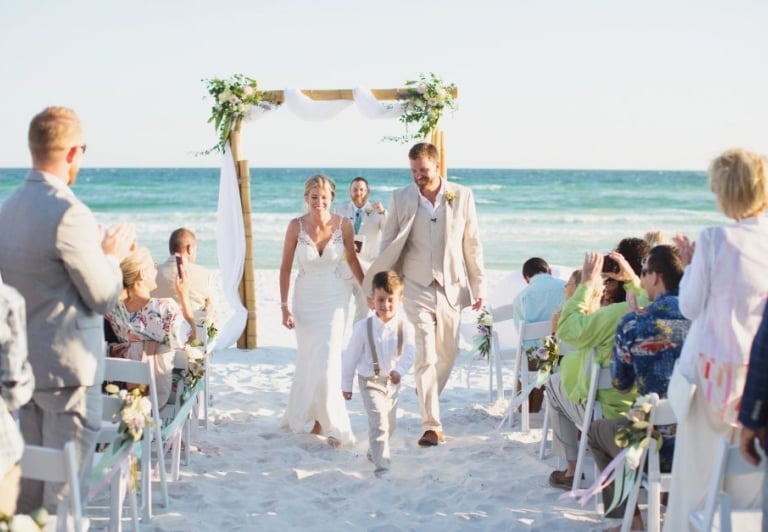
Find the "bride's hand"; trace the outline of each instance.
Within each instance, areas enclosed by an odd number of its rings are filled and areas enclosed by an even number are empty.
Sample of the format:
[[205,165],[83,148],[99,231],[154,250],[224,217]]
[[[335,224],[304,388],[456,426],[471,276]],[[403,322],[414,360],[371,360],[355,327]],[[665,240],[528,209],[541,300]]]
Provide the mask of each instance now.
[[283,307],[282,311],[283,317],[282,322],[285,327],[289,329],[294,329],[294,320],[293,316],[289,310]]

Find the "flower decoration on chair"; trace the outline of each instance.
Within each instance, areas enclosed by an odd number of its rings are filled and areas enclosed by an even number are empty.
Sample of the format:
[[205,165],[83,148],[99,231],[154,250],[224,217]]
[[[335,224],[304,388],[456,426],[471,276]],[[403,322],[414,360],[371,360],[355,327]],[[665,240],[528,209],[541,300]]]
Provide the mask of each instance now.
[[530,347],[524,350],[528,360],[536,362],[536,370],[538,371],[537,386],[546,383],[559,361],[560,353],[559,345],[554,334],[541,339],[542,345],[537,347]]
[[[647,395],[638,397],[627,412],[623,413],[624,417],[629,420],[630,424],[619,428],[615,437],[615,443],[620,447],[634,447],[640,449],[647,447],[654,438],[657,442],[657,449],[660,448],[663,440],[661,435],[658,430],[653,430],[652,434],[648,436],[648,429],[650,425],[650,414],[652,407],[650,395]],[[629,464],[636,468],[638,464]]]
[[46,529],[46,525],[49,520],[49,514],[45,508],[40,508],[27,514],[18,514],[11,516],[0,513],[0,532],[17,532],[42,531]]
[[120,389],[116,384],[109,384],[105,387],[105,391],[110,395],[119,397],[123,402],[120,412],[120,421],[118,429],[118,434],[131,441],[136,442],[142,439],[144,429],[154,427],[151,415],[151,403],[148,398],[144,396],[145,386],[139,386],[130,390]]
[[490,364],[490,353],[492,342],[492,329],[493,325],[491,313],[484,306],[478,315],[477,322],[477,334],[475,337],[475,343],[473,350],[477,352],[479,357],[487,359]]
[[264,94],[258,90],[256,80],[241,74],[237,74],[227,79],[218,78],[204,79],[209,94],[214,100],[208,123],[213,122],[218,136],[218,144],[200,153],[205,155],[217,150],[223,153],[231,131],[238,118],[247,116],[252,107],[256,106],[266,110],[270,109],[280,104],[264,99]]
[[[406,143],[418,139],[423,139],[434,130],[446,109],[455,110],[457,107],[452,93],[456,90],[455,84],[444,85],[441,79],[433,73],[426,74],[420,74],[418,80],[410,80],[405,83],[406,91],[398,94],[398,100],[404,101],[403,111],[399,119],[406,127],[406,134],[402,136],[392,136],[384,137],[384,140]],[[413,134],[409,133],[409,127],[412,123],[418,126],[417,132]]]
[[619,428],[615,437],[615,443],[623,449],[604,469],[591,487],[585,490],[575,490],[563,495],[578,497],[580,505],[585,505],[592,496],[596,496],[607,486],[614,482],[614,494],[612,502],[604,512],[608,513],[627,499],[637,478],[643,456],[644,451],[652,441],[656,440],[656,453],[660,450],[663,441],[660,433],[655,429],[649,432],[650,424],[650,414],[653,407],[651,394],[635,398],[634,403],[626,402],[630,409],[622,415],[631,422],[625,426]]
[[185,386],[182,396],[182,403],[186,402],[196,385],[205,376],[205,362],[206,354],[203,349],[190,345],[185,348],[187,356],[187,369],[184,373]]

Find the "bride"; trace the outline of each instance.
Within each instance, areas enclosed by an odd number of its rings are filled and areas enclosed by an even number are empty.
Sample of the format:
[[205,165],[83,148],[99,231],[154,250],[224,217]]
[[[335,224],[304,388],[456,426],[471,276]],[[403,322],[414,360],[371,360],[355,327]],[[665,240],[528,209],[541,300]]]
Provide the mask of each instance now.
[[[325,175],[314,175],[305,182],[305,199],[309,213],[291,220],[287,228],[279,277],[283,326],[296,330],[297,340],[296,368],[290,393],[288,405],[280,426],[303,433],[308,422],[313,421],[312,434],[326,434],[329,444],[335,447],[355,441],[341,391],[341,356],[346,308],[349,302],[348,288],[339,272],[340,263],[345,259],[358,283],[362,283],[363,273],[355,253],[353,227],[348,219],[330,213],[330,206],[335,196],[335,183]],[[288,304],[291,270],[295,255],[299,268],[293,293],[293,314]]]

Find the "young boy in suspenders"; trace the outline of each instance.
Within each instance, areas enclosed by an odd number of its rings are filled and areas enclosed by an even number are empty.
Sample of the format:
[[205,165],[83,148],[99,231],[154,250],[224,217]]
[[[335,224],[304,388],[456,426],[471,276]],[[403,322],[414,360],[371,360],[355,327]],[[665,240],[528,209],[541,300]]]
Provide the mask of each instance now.
[[374,276],[372,284],[375,315],[355,322],[351,339],[342,357],[342,392],[345,400],[351,400],[354,375],[358,373],[358,384],[369,422],[369,446],[368,457],[375,467],[374,473],[379,476],[390,469],[390,452],[389,441],[396,425],[396,408],[401,376],[407,372],[413,363],[415,350],[415,333],[413,325],[405,319],[404,313],[399,311],[403,295],[403,281],[395,271],[381,271]]

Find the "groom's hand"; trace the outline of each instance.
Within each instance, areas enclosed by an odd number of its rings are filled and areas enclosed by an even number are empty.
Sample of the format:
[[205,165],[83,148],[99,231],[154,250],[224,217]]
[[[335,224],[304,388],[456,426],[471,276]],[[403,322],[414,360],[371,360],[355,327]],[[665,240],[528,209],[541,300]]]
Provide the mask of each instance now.
[[479,311],[483,306],[483,298],[479,297],[477,298],[476,298],[474,303],[471,308],[475,311]]

